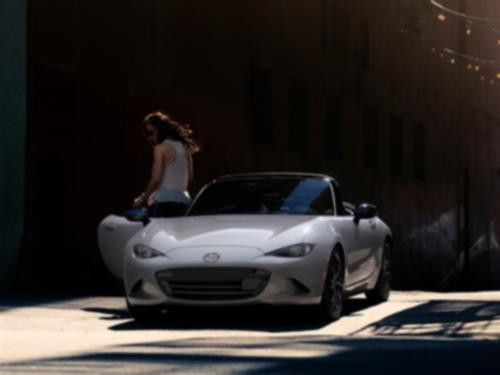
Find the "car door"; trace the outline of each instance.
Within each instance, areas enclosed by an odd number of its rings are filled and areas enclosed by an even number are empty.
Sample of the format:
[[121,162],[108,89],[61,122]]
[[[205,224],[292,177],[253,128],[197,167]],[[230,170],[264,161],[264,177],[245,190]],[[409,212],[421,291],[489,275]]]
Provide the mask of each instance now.
[[130,221],[123,216],[109,215],[101,221],[98,227],[98,242],[101,254],[108,269],[112,274],[119,278],[123,279],[123,263],[125,247],[128,241],[139,231],[144,227],[142,222]]
[[376,267],[376,245],[380,225],[378,217],[356,221],[354,219],[354,205],[346,203],[349,207],[344,206],[338,186],[335,182],[331,183],[334,198],[336,215],[330,223],[331,229],[339,233],[344,247],[346,258],[346,287],[356,287],[356,284],[360,284],[368,278]]
[[371,254],[369,234],[372,229],[372,223],[368,220],[362,220],[356,224],[353,216],[345,216],[340,216],[332,217],[329,224],[332,232],[337,235],[340,240],[345,252],[346,270],[346,278],[345,282],[347,288],[361,282],[367,277],[366,275]]
[[356,224],[353,219],[352,223],[354,230],[354,236],[356,243],[356,253],[353,260],[352,266],[354,283],[360,283],[368,279],[376,269],[376,258],[378,249],[380,248],[379,243],[380,221],[378,217],[367,219],[362,219]]

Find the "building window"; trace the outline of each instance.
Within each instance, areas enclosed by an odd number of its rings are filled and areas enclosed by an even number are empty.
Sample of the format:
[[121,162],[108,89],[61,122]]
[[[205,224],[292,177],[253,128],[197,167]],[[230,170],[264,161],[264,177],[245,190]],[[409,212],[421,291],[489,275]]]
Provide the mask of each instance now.
[[375,169],[375,170],[379,168],[379,113],[378,109],[372,106],[365,106],[363,126],[364,143],[364,159],[365,167],[371,169]]
[[272,80],[272,70],[256,66],[253,62],[250,67],[249,104],[250,126],[251,139],[255,143],[264,146],[271,146],[273,142],[272,131]]
[[403,120],[401,116],[396,114],[391,114],[390,135],[390,168],[391,174],[398,176],[402,174],[403,170]]
[[350,37],[350,16],[337,5],[335,0],[323,0],[322,44],[324,50],[339,50],[347,53],[349,51]]
[[290,112],[289,127],[289,143],[290,151],[300,153],[306,153],[309,139],[308,133],[309,131],[309,97],[307,85],[305,82],[295,79],[290,80],[289,97]]
[[341,96],[328,90],[325,93],[325,118],[324,122],[325,128],[325,143],[327,160],[338,161],[342,160],[343,152],[343,123],[344,119],[343,100]]
[[416,122],[413,126],[413,148],[414,170],[414,175],[415,179],[421,181],[425,180],[426,172],[426,160],[425,128],[422,123]]

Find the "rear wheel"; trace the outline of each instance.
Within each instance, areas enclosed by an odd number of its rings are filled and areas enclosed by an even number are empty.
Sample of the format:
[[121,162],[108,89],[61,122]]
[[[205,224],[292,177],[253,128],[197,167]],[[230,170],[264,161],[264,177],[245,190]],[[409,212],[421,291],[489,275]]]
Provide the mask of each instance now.
[[383,302],[388,300],[390,294],[391,284],[391,246],[389,242],[385,242],[382,257],[382,262],[381,267],[375,288],[371,290],[366,291],[366,296],[369,301],[373,303],[378,303]]
[[334,321],[340,318],[342,314],[344,299],[344,263],[339,249],[337,247],[332,253],[330,259],[324,287],[323,294],[320,306],[321,315],[325,318],[331,321]]

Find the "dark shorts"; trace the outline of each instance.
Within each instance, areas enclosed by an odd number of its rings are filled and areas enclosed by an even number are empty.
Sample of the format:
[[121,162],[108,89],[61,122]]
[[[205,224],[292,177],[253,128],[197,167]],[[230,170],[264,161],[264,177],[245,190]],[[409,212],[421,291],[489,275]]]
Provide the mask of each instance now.
[[184,216],[185,213],[188,207],[188,204],[179,202],[157,202],[149,207],[149,217],[171,217]]

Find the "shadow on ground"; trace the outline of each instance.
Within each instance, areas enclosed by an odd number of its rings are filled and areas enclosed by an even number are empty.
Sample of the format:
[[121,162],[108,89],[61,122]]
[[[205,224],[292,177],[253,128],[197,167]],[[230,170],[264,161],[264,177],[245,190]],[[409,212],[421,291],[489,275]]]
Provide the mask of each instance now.
[[[211,308],[205,307],[179,308],[167,313],[161,319],[147,323],[140,323],[133,320],[126,309],[91,307],[83,308],[84,311],[107,314],[100,319],[111,320],[121,320],[131,318],[125,322],[121,322],[108,329],[115,331],[142,330],[189,330],[212,329],[258,331],[275,332],[288,332],[310,330],[322,328],[330,323],[319,317],[317,309],[310,307],[289,306],[285,307],[273,306],[247,306],[243,307],[215,307]],[[344,316],[359,314],[362,310],[374,306],[365,299],[352,299],[345,302]]]
[[[111,374],[179,373],[284,374],[386,374],[425,375],[449,373],[458,374],[500,374],[500,343],[499,339],[482,340],[475,336],[482,329],[489,331],[500,324],[500,302],[470,301],[432,301],[393,315],[363,329],[359,333],[367,333],[371,336],[340,337],[329,335],[299,335],[296,331],[317,327],[310,310],[269,308],[240,310],[227,309],[220,315],[203,313],[204,309],[193,309],[189,312],[146,327],[140,326],[130,320],[112,327],[113,332],[129,330],[145,330],[144,337],[150,328],[165,330],[165,340],[149,342],[145,339],[130,344],[116,345],[97,351],[84,354],[35,361],[11,363],[0,367],[0,372],[60,373],[65,372]],[[210,329],[226,329],[257,330],[286,333],[282,335],[252,335],[234,336],[230,334],[216,337],[210,334]],[[122,319],[128,316],[126,310],[118,308],[86,307],[84,310],[106,315],[103,319]],[[346,315],[358,314],[369,305],[364,299],[347,301]],[[172,329],[194,329],[197,337],[178,340],[170,339],[168,331]]]
[[[131,318],[125,322],[121,322],[108,329],[115,331],[140,330],[195,330],[210,329],[279,332],[294,332],[319,329],[329,324],[330,322],[319,319],[315,309],[302,307],[261,307],[215,308],[190,308],[178,310],[168,313],[160,321],[153,321],[147,324],[134,321],[129,315],[126,309],[85,308],[84,310],[108,315],[100,318],[110,320]],[[435,300],[395,314],[355,332],[351,335],[422,337],[463,338],[484,338],[500,340],[500,302]],[[346,301],[344,316],[355,316],[373,305],[364,299],[352,299]]]
[[334,338],[326,336],[289,336],[272,338],[252,337],[199,339],[150,343],[141,343],[113,348],[108,351],[32,362],[12,364],[3,368],[8,371],[22,371],[29,368],[31,372],[46,373],[73,372],[108,373],[120,374],[169,373],[177,372],[182,373],[285,374],[393,374],[441,374],[445,373],[462,374],[478,373],[485,374],[495,374],[500,372],[500,347],[496,341],[403,339],[399,338]]
[[[390,316],[357,332],[358,334],[363,332],[373,335],[412,336],[423,336],[457,338],[469,338],[479,336],[486,336],[491,339],[500,339],[500,302],[435,300]],[[492,325],[496,325],[495,329],[490,329]]]

